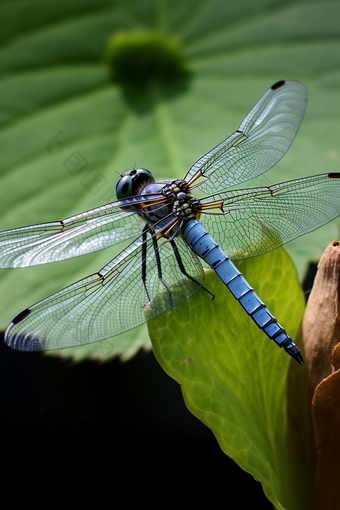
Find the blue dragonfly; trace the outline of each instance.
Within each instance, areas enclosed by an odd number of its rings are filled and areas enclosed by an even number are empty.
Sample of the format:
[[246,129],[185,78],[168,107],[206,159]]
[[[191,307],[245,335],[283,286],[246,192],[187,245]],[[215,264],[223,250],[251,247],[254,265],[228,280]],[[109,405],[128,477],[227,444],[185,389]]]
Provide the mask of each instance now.
[[[234,133],[194,163],[183,178],[156,183],[150,171],[143,169],[133,169],[122,175],[116,187],[117,201],[62,220],[0,232],[0,268],[24,267],[64,260],[106,248],[131,238],[132,243],[99,271],[80,280],[20,312],[9,325],[5,334],[5,342],[12,348],[25,351],[52,350],[94,342],[115,336],[139,325],[185,301],[201,288],[211,294],[204,286],[204,267],[212,267],[257,326],[277,345],[302,364],[303,360],[300,350],[231,261],[257,256],[270,251],[329,222],[340,214],[340,173],[328,173],[267,186],[244,189],[229,189],[267,171],[284,156],[294,139],[303,118],[307,102],[307,88],[295,80],[281,80],[270,87],[250,111]],[[205,196],[199,199],[193,193],[197,187]]]

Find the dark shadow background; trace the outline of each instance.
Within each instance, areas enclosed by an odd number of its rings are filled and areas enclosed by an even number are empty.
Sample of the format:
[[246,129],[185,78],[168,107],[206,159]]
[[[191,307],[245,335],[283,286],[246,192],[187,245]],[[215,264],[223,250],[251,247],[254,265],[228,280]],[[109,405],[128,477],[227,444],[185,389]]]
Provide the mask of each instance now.
[[[1,339],[1,409],[2,439],[5,445],[10,445],[8,458],[2,460],[6,465],[10,462],[12,476],[27,478],[27,474],[40,480],[50,475],[57,484],[74,483],[81,476],[83,482],[82,493],[88,484],[98,483],[97,475],[112,479],[108,488],[128,493],[129,504],[140,504],[160,490],[163,497],[184,503],[184,498],[189,498],[190,504],[208,504],[214,506],[237,498],[237,508],[246,509],[258,504],[262,510],[273,508],[264,495],[261,485],[223,453],[211,431],[190,413],[185,406],[179,385],[165,374],[152,353],[141,352],[132,360],[124,364],[116,360],[103,365],[87,362],[76,365],[37,353],[24,353],[13,351],[4,344],[2,334]],[[54,464],[63,466],[60,470]]]

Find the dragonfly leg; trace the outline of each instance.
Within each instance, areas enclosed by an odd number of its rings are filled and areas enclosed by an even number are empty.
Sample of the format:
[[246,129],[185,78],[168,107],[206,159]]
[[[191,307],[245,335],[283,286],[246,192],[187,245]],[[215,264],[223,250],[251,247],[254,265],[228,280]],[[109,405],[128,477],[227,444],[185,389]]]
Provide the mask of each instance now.
[[143,228],[142,235],[142,279],[146,294],[149,301],[151,300],[149,294],[146,283],[146,269],[147,245],[146,243],[147,239],[147,235],[148,227],[147,225]]
[[151,236],[153,244],[153,248],[155,253],[158,275],[159,280],[167,291],[171,302],[171,305],[174,306],[174,304],[171,292],[167,284],[163,279],[162,274],[161,262],[159,252],[159,248],[157,242],[156,234],[154,230],[150,228],[146,225],[142,232],[142,238],[143,242],[142,247],[142,279],[145,290],[149,301],[151,300],[147,287],[146,282],[147,270],[146,272],[147,252],[147,245],[146,241],[148,231]]
[[189,279],[194,282],[198,285],[209,294],[211,295],[211,296],[213,300],[216,296],[212,293],[204,286],[194,278],[186,271],[181,257],[175,242],[172,238],[170,241],[172,247],[179,267],[182,273],[183,274]]

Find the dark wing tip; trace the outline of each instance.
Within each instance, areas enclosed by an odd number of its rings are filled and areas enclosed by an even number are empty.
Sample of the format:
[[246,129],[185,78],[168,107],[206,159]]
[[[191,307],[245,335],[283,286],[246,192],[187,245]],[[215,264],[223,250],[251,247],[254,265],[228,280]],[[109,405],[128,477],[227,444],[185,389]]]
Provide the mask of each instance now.
[[328,176],[330,178],[340,178],[340,173],[329,173]]
[[14,324],[11,322],[6,331],[4,340],[7,345],[11,348],[15,350],[33,352],[42,351],[43,349],[40,340],[30,335],[12,334],[9,332]]
[[270,89],[275,90],[283,86],[286,82],[285,80],[281,80],[277,82],[270,87],[272,88]]
[[41,351],[43,350],[41,342],[38,338],[36,338],[29,334],[12,333],[11,331],[12,327],[19,323],[32,312],[30,309],[25,309],[16,316],[9,325],[6,330],[4,339],[6,344],[13,349],[23,351]]

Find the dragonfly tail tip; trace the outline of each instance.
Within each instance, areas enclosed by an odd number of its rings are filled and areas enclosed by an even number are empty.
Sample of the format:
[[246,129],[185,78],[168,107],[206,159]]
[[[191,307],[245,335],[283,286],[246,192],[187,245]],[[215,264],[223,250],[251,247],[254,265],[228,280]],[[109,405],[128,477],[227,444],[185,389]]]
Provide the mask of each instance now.
[[289,351],[287,351],[293,358],[295,360],[301,365],[305,364],[304,363],[304,360],[300,350],[296,345],[294,350],[293,352],[291,348]]
[[288,345],[283,345],[283,347],[288,354],[300,364],[302,365],[304,364],[304,360],[302,354],[300,350],[294,342],[289,338],[290,342],[289,341]]
[[294,356],[293,356],[296,361],[300,364],[302,365],[304,364],[304,360],[300,351],[299,353]]

